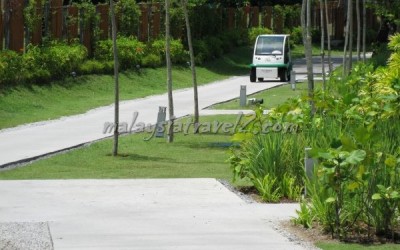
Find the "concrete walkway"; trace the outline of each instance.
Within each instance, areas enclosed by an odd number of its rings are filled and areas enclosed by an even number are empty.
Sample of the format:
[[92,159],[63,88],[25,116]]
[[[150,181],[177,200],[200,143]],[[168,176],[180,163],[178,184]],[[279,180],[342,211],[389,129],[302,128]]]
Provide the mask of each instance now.
[[[103,107],[92,110],[84,114],[66,117],[57,120],[34,123],[0,131],[0,167],[20,161],[26,161],[44,155],[80,145],[107,137],[112,135],[109,133],[103,134],[104,124],[107,122],[113,122],[114,107],[112,106]],[[203,109],[213,104],[239,97],[241,84],[247,86],[247,94],[251,94],[257,92],[283,84],[284,83],[278,82],[250,83],[248,75],[239,77],[233,77],[226,80],[209,84],[199,87],[199,108]],[[135,124],[136,126],[140,121],[149,124],[155,124],[157,117],[159,106],[167,106],[167,95],[163,94],[134,100],[121,102],[120,107],[120,122],[126,122],[129,126],[132,124],[133,114],[135,111],[140,112]],[[174,91],[174,97],[175,115],[178,117],[193,114],[193,91],[191,88]]]
[[[0,230],[3,223],[11,227],[13,222],[18,226],[24,223],[29,223],[31,236],[42,235],[30,239],[30,247],[25,249],[52,249],[52,247],[44,248],[37,248],[33,246],[49,246],[49,242],[53,243],[55,249],[168,249],[212,249],[225,250],[305,249],[305,247],[288,239],[272,228],[275,223],[282,219],[286,220],[295,215],[298,204],[269,204],[247,203],[214,179],[139,179],[135,180],[58,180],[0,181],[1,200],[0,207]],[[0,249],[22,249],[17,246],[25,244],[19,233],[9,234],[7,238],[0,236]],[[47,223],[50,234],[43,232],[43,223]],[[14,248],[3,248],[7,241],[9,245],[13,244]]]

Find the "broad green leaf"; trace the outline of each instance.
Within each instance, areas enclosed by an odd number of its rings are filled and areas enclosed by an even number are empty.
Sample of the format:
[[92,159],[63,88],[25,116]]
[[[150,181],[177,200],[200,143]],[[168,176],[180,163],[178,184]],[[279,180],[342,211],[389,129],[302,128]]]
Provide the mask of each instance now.
[[356,176],[358,179],[362,179],[365,172],[365,167],[364,165],[360,165],[357,172]]
[[318,152],[318,157],[323,159],[330,160],[334,158],[334,155],[328,152],[320,152],[319,154]]
[[344,135],[340,137],[340,139],[343,146],[343,150],[350,151],[355,150],[356,148],[356,146],[351,138]]
[[394,191],[390,193],[390,198],[395,199],[399,198],[400,196],[398,192],[396,191]]
[[370,137],[370,133],[367,128],[364,127],[360,127],[355,130],[354,134],[357,141],[363,144],[367,143]]
[[381,195],[378,193],[376,193],[372,195],[372,200],[378,200],[382,199]]
[[254,135],[251,133],[247,133],[243,132],[243,133],[238,132],[233,135],[231,140],[235,142],[240,142],[251,139]]
[[371,111],[366,114],[369,116],[375,116],[379,113],[375,111]]
[[355,182],[353,182],[349,184],[348,187],[349,190],[352,191],[358,188],[359,187],[359,183]]
[[392,155],[388,155],[385,161],[385,165],[392,168],[396,167],[397,163],[397,161],[396,157],[395,157]]
[[328,197],[330,198],[327,198],[325,202],[328,203],[332,203],[336,201],[337,200],[333,197]]
[[354,165],[358,164],[364,160],[366,156],[366,152],[363,150],[354,150],[356,151],[352,151],[348,157],[347,157],[345,161],[353,165]]
[[378,188],[380,192],[385,193],[386,192],[386,188],[382,185],[377,185]]

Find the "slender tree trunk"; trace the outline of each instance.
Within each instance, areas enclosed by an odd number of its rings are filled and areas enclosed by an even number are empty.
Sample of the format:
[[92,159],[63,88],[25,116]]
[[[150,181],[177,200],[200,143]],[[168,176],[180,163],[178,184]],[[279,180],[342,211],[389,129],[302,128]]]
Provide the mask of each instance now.
[[360,4],[360,0],[356,0],[356,9],[357,27],[357,61],[360,61],[361,57],[361,21]]
[[347,70],[347,74],[350,73],[350,72],[352,68],[352,64],[353,46],[353,25],[353,0],[349,0],[349,38],[349,60],[347,66],[348,66]]
[[366,28],[367,30],[366,23],[367,19],[366,18],[366,0],[363,0],[363,28],[362,33],[363,31],[362,37],[363,35],[362,42],[363,58],[363,62],[367,61],[366,60]]
[[166,39],[166,56],[167,76],[167,80],[168,102],[168,106],[169,116],[170,126],[168,126],[168,130],[167,141],[169,143],[173,142],[174,138],[174,133],[173,129],[174,125],[174,118],[175,120],[174,111],[173,101],[172,88],[172,68],[170,50],[170,0],[165,0],[165,10],[166,14],[165,18],[166,34],[165,33]]
[[190,57],[190,63],[192,74],[192,78],[194,94],[194,133],[198,133],[199,117],[198,95],[197,78],[196,74],[195,59],[192,41],[191,31],[188,12],[187,5],[187,0],[182,0],[182,5],[185,18],[186,27],[188,44]]
[[301,15],[301,19],[302,35],[304,47],[304,52],[306,56],[306,50],[307,32],[306,18],[307,8],[307,0],[303,0],[302,2]]
[[328,4],[327,0],[324,0],[325,4],[325,11],[327,31],[327,36],[328,54],[329,73],[331,73],[333,71],[333,67],[331,57],[331,33],[328,27],[330,22]]
[[325,33],[324,14],[324,4],[323,0],[320,0],[320,10],[321,28],[321,63],[322,71],[323,87],[324,92],[326,89],[326,84],[325,65]]
[[118,51],[116,39],[117,39],[117,32],[114,7],[113,0],[110,0],[111,21],[112,25],[112,37],[113,43],[114,65],[114,71],[115,91],[114,89],[115,95],[115,99],[114,120],[114,135],[113,152],[113,156],[117,156],[118,154],[119,131],[119,87],[118,70],[119,66],[118,55]]
[[302,14],[301,18],[303,33],[303,39],[305,47],[305,53],[307,65],[308,90],[308,94],[310,101],[311,110],[311,114],[313,115],[315,110],[314,105],[313,99],[314,93],[314,81],[313,74],[312,53],[312,49],[311,26],[311,0],[303,0],[302,7]]
[[346,76],[347,74],[347,68],[348,60],[347,56],[349,39],[350,27],[350,16],[349,12],[350,12],[349,4],[351,4],[351,0],[348,0],[347,12],[346,17],[347,17],[346,21],[345,36],[344,52],[343,61],[343,76]]

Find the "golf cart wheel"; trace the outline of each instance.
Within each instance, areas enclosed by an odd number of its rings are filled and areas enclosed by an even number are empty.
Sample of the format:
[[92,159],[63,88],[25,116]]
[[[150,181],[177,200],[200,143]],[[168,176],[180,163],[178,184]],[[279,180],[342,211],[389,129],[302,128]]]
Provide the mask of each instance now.
[[284,68],[280,68],[279,70],[278,68],[280,80],[282,82],[286,82],[287,80],[287,70]]
[[291,81],[291,71],[287,70],[287,81]]
[[254,67],[251,68],[250,77],[250,82],[256,82],[256,68]]
[[260,82],[263,82],[264,80],[264,78],[258,78],[259,83]]

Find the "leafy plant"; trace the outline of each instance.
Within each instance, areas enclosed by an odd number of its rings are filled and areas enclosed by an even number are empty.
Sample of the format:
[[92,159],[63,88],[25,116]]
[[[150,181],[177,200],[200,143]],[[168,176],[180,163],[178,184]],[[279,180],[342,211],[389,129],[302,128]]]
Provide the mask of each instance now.
[[249,31],[249,44],[253,46],[256,40],[257,36],[265,34],[271,34],[273,33],[270,29],[261,27],[257,27],[255,28],[251,28]]
[[115,4],[115,9],[116,15],[118,19],[118,31],[120,35],[129,37],[137,34],[141,12],[135,0],[120,0]]
[[258,177],[254,177],[251,179],[254,186],[259,192],[263,201],[270,202],[277,202],[280,200],[281,196],[280,187],[279,187],[277,182],[277,178],[272,177],[272,175],[268,174],[262,178]]
[[313,217],[312,212],[306,200],[302,200],[300,203],[300,210],[296,210],[297,217],[292,218],[292,222],[297,225],[301,225],[305,228],[312,228],[312,224],[314,220],[314,215]]
[[[132,37],[118,37],[117,41],[118,53],[119,62],[122,69],[133,68],[142,63],[142,59],[144,55],[146,47],[143,43]],[[104,61],[113,61],[112,40],[105,40],[103,41],[99,41],[97,44],[94,55],[97,60]]]
[[21,72],[22,64],[21,56],[17,53],[13,51],[7,50],[2,50],[4,51],[0,51],[0,82],[4,87],[4,85],[15,84],[19,83],[21,79],[20,78],[21,74],[16,73]]
[[286,173],[285,173],[280,183],[280,189],[283,196],[286,197],[291,200],[296,201],[300,199],[301,197],[301,192],[302,190],[300,186],[296,183],[296,179],[295,178],[290,176]]

